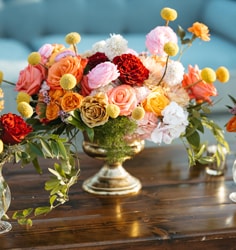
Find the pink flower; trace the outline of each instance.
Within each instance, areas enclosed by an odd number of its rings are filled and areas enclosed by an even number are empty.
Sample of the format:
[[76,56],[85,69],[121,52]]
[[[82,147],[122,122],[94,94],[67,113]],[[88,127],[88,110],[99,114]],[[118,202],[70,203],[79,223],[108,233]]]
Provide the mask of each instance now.
[[178,41],[178,39],[176,33],[168,26],[157,26],[157,27],[150,31],[146,36],[146,46],[150,53],[152,54],[156,54],[162,56],[167,54],[163,50],[165,43],[170,42],[177,43]]
[[97,88],[102,87],[117,79],[119,76],[120,75],[117,69],[117,66],[114,64],[110,62],[104,62],[99,64],[90,71],[87,76],[88,76],[88,85],[90,89],[95,89]]
[[121,85],[112,89],[107,93],[108,97],[109,103],[116,104],[120,109],[120,114],[122,117],[122,115],[126,116],[130,115],[133,110],[137,105],[137,101],[135,89],[130,86],[131,85],[127,85],[123,84],[125,85]]
[[138,125],[138,127],[136,133],[138,134],[139,138],[144,139],[142,140],[148,139],[146,140],[151,140],[151,135],[153,131],[156,127],[158,122],[158,118],[157,117],[154,113],[150,112],[145,112],[145,115],[143,119],[137,121]]
[[40,88],[42,83],[45,78],[45,70],[41,65],[31,66],[33,65],[28,65],[24,70],[20,71],[19,77],[17,82],[16,85],[16,90],[25,92],[31,95],[37,94]]
[[53,45],[49,44],[45,44],[37,51],[40,53],[42,62],[44,65],[48,60],[48,59],[51,55],[54,49]]

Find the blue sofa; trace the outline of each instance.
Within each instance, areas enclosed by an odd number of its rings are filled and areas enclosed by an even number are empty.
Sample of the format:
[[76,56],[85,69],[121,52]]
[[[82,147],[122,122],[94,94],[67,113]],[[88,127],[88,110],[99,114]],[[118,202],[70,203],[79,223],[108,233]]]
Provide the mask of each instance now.
[[[118,33],[123,35],[128,41],[129,46],[139,52],[145,51],[145,36],[152,29],[158,25],[164,25],[164,21],[160,18],[160,10],[164,7],[168,7],[175,8],[178,12],[178,19],[169,25],[175,30],[179,24],[186,29],[191,26],[193,22],[197,21],[205,23],[209,27],[211,35],[211,42],[202,42],[199,38],[181,59],[186,69],[189,64],[198,64],[200,68],[209,66],[215,69],[219,66],[224,65],[230,70],[231,76],[230,82],[226,84],[217,83],[219,94],[223,98],[214,108],[214,112],[226,112],[225,105],[229,103],[228,94],[236,95],[236,32],[234,24],[236,21],[236,0],[198,0],[194,1],[178,0],[69,0],[0,0],[0,68],[4,73],[5,78],[12,81],[16,81],[20,70],[26,66],[28,54],[39,49],[39,47],[45,43],[64,43],[64,37],[68,32],[75,31],[79,32],[82,38],[81,42],[78,46],[79,51],[83,52],[90,49],[94,42],[108,38],[110,33]],[[13,98],[7,98],[6,103],[6,111],[15,111],[15,103],[14,98],[16,93],[12,90],[12,86],[4,86],[5,94]]]

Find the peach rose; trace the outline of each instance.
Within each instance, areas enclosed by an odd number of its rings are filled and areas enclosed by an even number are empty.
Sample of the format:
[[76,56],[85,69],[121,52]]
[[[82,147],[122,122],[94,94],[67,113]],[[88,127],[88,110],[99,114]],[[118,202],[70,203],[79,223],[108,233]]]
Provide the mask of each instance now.
[[61,89],[60,82],[61,77],[65,74],[69,73],[75,76],[77,82],[80,82],[82,78],[84,69],[87,63],[87,59],[84,59],[79,56],[75,57],[69,56],[67,56],[56,62],[49,68],[47,82],[51,89]]
[[107,98],[104,94],[100,93],[99,94],[92,96],[88,96],[83,99],[80,109],[81,113],[81,118],[88,127],[92,128],[98,126],[103,125],[108,121],[109,117],[109,116],[106,110],[108,103]]
[[137,105],[136,91],[129,85],[123,84],[108,91],[108,97],[109,103],[111,103],[117,105],[120,109],[120,115],[122,115],[127,116],[131,114],[133,110]]
[[59,105],[53,102],[52,102],[48,104],[46,108],[46,118],[51,121],[57,119],[59,116],[60,109]]
[[50,90],[48,93],[50,98],[50,102],[52,102],[58,104],[60,107],[61,103],[61,100],[65,93],[66,93],[65,90],[61,89],[58,89],[54,90]]
[[21,71],[20,72],[18,80],[16,84],[16,88],[15,88],[18,92],[23,91],[21,92],[26,92],[27,94],[32,95],[37,94],[41,86],[42,82],[45,78],[45,70],[41,65],[31,66],[33,65],[28,65],[26,68]]
[[170,101],[166,96],[164,91],[161,87],[157,87],[152,91],[142,103],[145,110],[145,111],[149,112],[153,112],[156,116],[161,116],[161,113],[164,108],[170,103]]
[[67,112],[72,111],[80,107],[82,102],[83,96],[77,93],[71,92],[67,92],[62,98],[61,103],[61,107],[63,111]]

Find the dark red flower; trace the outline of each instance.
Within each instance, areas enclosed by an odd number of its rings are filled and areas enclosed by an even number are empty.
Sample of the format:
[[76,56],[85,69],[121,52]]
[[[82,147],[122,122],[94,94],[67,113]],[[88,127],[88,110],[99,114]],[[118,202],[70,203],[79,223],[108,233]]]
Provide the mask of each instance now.
[[106,53],[99,52],[96,52],[96,53],[89,57],[88,58],[88,62],[89,70],[93,69],[95,66],[103,62],[108,61],[109,61],[108,57],[104,54]]
[[132,54],[122,54],[121,56],[117,56],[113,59],[113,63],[116,64],[118,69],[120,73],[120,78],[119,76],[120,81],[124,84],[142,86],[144,81],[148,78],[149,74],[149,70],[145,67],[139,58]]
[[32,127],[26,123],[24,119],[16,114],[8,113],[3,115],[0,118],[0,138],[3,142],[4,144],[13,145],[21,142],[29,133],[33,131]]

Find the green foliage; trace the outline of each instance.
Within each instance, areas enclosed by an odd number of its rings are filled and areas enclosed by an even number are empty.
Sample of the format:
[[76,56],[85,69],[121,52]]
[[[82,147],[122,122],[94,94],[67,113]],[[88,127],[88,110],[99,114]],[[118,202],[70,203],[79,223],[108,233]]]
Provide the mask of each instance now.
[[[188,154],[189,162],[190,166],[194,166],[198,163],[203,164],[208,164],[214,162],[219,166],[221,162],[225,160],[225,156],[224,149],[229,153],[229,146],[226,140],[225,141],[223,130],[212,120],[207,117],[210,112],[210,110],[207,103],[201,103],[203,104],[190,105],[188,109],[189,115],[189,124],[186,129],[185,133],[182,135],[182,139],[184,142]],[[215,154],[210,156],[206,154],[208,142],[201,142],[201,134],[205,134],[205,129],[209,130],[215,139],[217,149]]]

